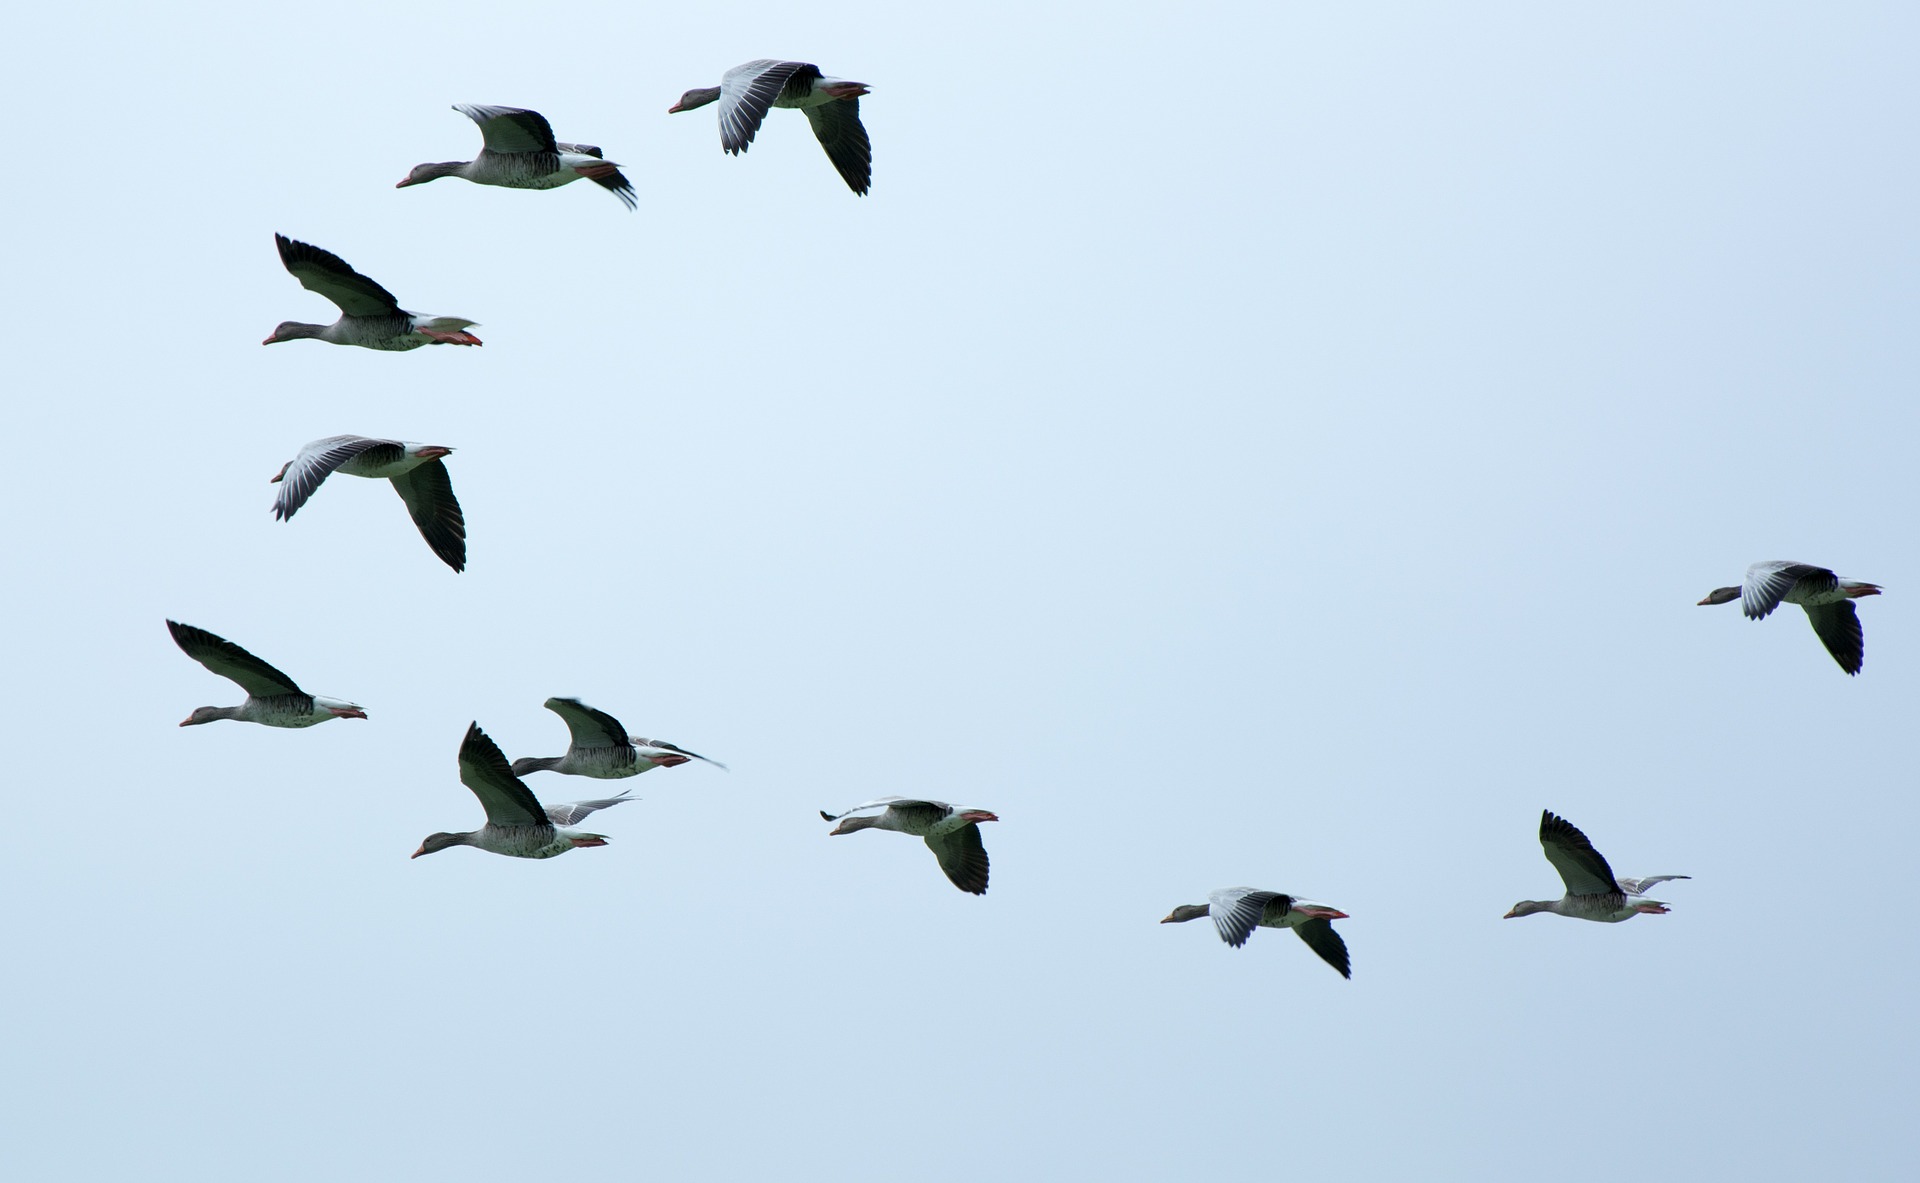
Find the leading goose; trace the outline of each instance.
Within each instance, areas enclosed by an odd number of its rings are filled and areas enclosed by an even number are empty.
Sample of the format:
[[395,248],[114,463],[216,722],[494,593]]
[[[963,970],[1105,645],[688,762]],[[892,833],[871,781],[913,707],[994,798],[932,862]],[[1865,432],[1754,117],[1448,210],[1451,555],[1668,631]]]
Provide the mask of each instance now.
[[1863,633],[1851,599],[1881,594],[1879,585],[1838,577],[1829,569],[1791,561],[1776,560],[1753,563],[1748,569],[1742,587],[1720,587],[1698,602],[1698,606],[1725,604],[1739,598],[1745,617],[1756,620],[1765,618],[1782,602],[1802,605],[1817,636],[1844,671],[1855,676],[1863,667],[1864,649]]
[[1663,903],[1642,898],[1648,888],[1660,882],[1691,878],[1685,875],[1661,875],[1635,879],[1616,879],[1606,859],[1594,848],[1584,833],[1561,817],[1543,809],[1538,835],[1546,856],[1562,878],[1567,892],[1561,899],[1550,901],[1520,901],[1504,917],[1511,918],[1544,912],[1604,923],[1618,923],[1641,913],[1666,914],[1671,910]]
[[437,556],[458,573],[464,569],[466,554],[464,518],[441,459],[453,450],[448,447],[340,434],[307,443],[269,482],[282,485],[272,507],[276,519],[289,520],[333,471],[370,479],[388,479],[403,500],[417,528]]
[[304,728],[336,718],[367,719],[364,708],[347,701],[306,694],[292,679],[236,644],[193,626],[167,619],[167,628],[180,649],[207,669],[240,685],[249,694],[245,702],[235,707],[204,706],[195,709],[179,726],[197,725],[227,719],[285,728]]
[[464,737],[458,756],[460,780],[479,798],[488,820],[480,830],[463,833],[440,832],[429,835],[411,857],[415,858],[462,844],[509,857],[545,859],[579,848],[605,846],[607,836],[564,829],[594,812],[631,799],[624,793],[613,798],[542,807],[531,791],[514,775],[499,748],[473,723]]
[[464,330],[477,324],[465,318],[416,314],[400,309],[395,298],[378,283],[361,274],[329,251],[276,234],[274,239],[284,266],[306,289],[326,297],[341,309],[341,317],[330,325],[283,321],[262,344],[308,338],[384,351],[408,351],[427,344],[482,345],[481,340]]
[[523,757],[512,762],[512,772],[518,777],[543,770],[602,779],[617,779],[634,776],[657,767],[674,767],[696,758],[724,769],[725,765],[666,742],[630,736],[617,719],[574,698],[551,697],[542,704],[565,720],[571,737],[568,752],[561,757],[545,758]]
[[824,76],[813,63],[759,59],[727,70],[719,87],[688,89],[668,113],[679,113],[719,101],[719,127],[724,150],[730,154],[743,153],[752,142],[770,106],[803,110],[829,159],[853,192],[864,197],[870,189],[872,148],[859,117],[859,96],[870,93],[866,84]]
[[[985,894],[988,885],[989,863],[976,823],[999,820],[994,813],[977,809],[959,810],[944,802],[888,796],[857,805],[833,815],[821,810],[823,820],[840,822],[829,834],[838,835],[869,828],[888,830],[923,837],[950,881],[963,892]],[[848,816],[871,808],[884,810],[876,816]]]
[[483,136],[483,149],[473,161],[428,163],[415,166],[397,188],[425,183],[442,177],[457,176],[481,184],[522,189],[543,190],[556,188],[584,177],[592,180],[621,200],[631,211],[638,206],[633,186],[614,163],[606,161],[598,146],[557,142],[548,120],[536,111],[503,106],[456,104],[452,107],[476,122]]
[[1331,926],[1331,920],[1348,918],[1348,914],[1330,906],[1276,892],[1236,886],[1209,892],[1210,904],[1177,906],[1161,923],[1180,923],[1211,915],[1220,938],[1235,949],[1244,945],[1256,927],[1291,928],[1302,941],[1344,978],[1351,979],[1349,952],[1341,936]]

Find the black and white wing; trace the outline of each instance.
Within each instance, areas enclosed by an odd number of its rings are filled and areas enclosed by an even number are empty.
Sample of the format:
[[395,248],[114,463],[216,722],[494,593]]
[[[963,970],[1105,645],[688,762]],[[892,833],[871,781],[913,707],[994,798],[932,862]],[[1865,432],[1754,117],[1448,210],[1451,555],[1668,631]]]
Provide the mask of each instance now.
[[719,125],[724,150],[731,154],[741,153],[750,145],[773,102],[791,85],[809,90],[813,80],[821,76],[817,67],[808,63],[758,59],[732,68],[723,75],[719,104]]
[[870,188],[871,172],[871,149],[867,134],[859,118],[858,97],[830,101],[803,109],[819,142],[843,179],[857,195],[866,195]]
[[1209,913],[1222,940],[1234,948],[1242,947],[1266,915],[1270,905],[1277,904],[1283,914],[1291,905],[1291,898],[1282,893],[1244,887],[1236,887],[1216,890],[1209,894]]
[[978,825],[969,823],[944,834],[930,834],[923,840],[935,855],[943,872],[956,887],[965,892],[982,895],[987,891],[990,866]]
[[390,479],[402,499],[419,531],[436,555],[458,573],[464,569],[466,558],[465,528],[463,514],[451,488],[450,477],[440,458],[434,458]]
[[1743,581],[1742,596],[1742,611],[1749,619],[1761,619],[1770,614],[1788,593],[1798,586],[1809,592],[1830,592],[1838,587],[1838,579],[1832,571],[1816,566],[1789,561],[1776,560],[1755,563],[1750,566]]
[[1640,878],[1621,878],[1616,881],[1619,889],[1627,895],[1640,896],[1653,886],[1661,882],[1692,878],[1686,875],[1659,875]]
[[1559,873],[1569,895],[1593,895],[1616,894],[1620,889],[1606,859],[1594,848],[1583,832],[1565,819],[1543,810],[1539,835],[1546,856]]
[[493,105],[454,104],[452,108],[471,118],[480,128],[486,149],[491,152],[504,154],[555,153],[559,148],[548,120],[537,111]]
[[309,442],[283,469],[273,507],[275,518],[282,520],[290,519],[332,472],[350,460],[371,453],[374,461],[381,464],[396,463],[405,458],[402,442],[349,435],[339,435]]
[[[588,175],[588,179],[614,195],[630,210],[637,210],[637,194],[630,180],[616,168],[608,166],[602,171],[597,165],[594,172],[601,175]],[[561,153],[574,153],[604,160],[604,153],[599,146],[561,142],[557,145]]]
[[568,803],[547,806],[545,812],[548,819],[556,826],[566,826],[578,823],[594,812],[634,799],[626,792],[611,798]]
[[1349,954],[1343,939],[1327,919],[1316,918],[1303,921],[1293,926],[1296,933],[1319,957],[1339,972],[1343,978],[1351,979]]
[[500,748],[478,727],[477,722],[470,725],[459,751],[458,763],[461,780],[480,801],[490,824],[505,827],[549,825],[548,815],[534,795],[512,771]]
[[385,316],[400,313],[396,299],[378,283],[359,273],[337,256],[323,249],[276,234],[275,241],[284,266],[306,289],[333,301],[347,316]]
[[1853,601],[1848,599],[1820,605],[1803,605],[1816,635],[1843,670],[1850,675],[1857,675],[1864,664],[1864,636]]
[[624,727],[610,714],[588,706],[576,698],[552,697],[545,701],[544,706],[561,717],[568,727],[571,747],[584,749],[628,746],[628,738]]
[[923,813],[930,821],[936,821],[949,815],[953,807],[947,803],[921,799],[914,799],[897,796],[887,796],[849,807],[835,814],[819,811],[825,821],[836,821],[851,814],[871,809],[894,809],[906,814]]
[[251,696],[257,698],[304,694],[293,680],[277,669],[236,644],[196,627],[167,620],[168,629],[181,650],[212,672],[236,682]]

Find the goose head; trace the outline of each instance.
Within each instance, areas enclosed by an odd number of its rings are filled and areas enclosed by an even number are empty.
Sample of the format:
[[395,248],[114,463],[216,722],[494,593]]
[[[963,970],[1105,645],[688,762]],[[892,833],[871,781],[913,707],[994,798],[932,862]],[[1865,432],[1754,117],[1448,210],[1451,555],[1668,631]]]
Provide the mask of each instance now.
[[279,324],[273,332],[262,344],[272,344],[297,339],[319,337],[327,326],[299,322],[287,321]]
[[468,833],[435,832],[426,837],[420,846],[409,858],[416,858],[454,846],[470,844],[472,835]]
[[1696,606],[1716,605],[1730,602],[1741,597],[1742,589],[1738,587],[1722,587],[1710,592],[1707,597],[1698,602]]
[[697,108],[712,103],[720,97],[721,88],[717,87],[694,88],[685,92],[677,103],[668,109],[668,113],[676,113]]
[[427,182],[447,176],[454,175],[464,168],[467,162],[443,162],[441,163],[425,163],[417,165],[412,169],[406,178],[396,184],[397,189]]

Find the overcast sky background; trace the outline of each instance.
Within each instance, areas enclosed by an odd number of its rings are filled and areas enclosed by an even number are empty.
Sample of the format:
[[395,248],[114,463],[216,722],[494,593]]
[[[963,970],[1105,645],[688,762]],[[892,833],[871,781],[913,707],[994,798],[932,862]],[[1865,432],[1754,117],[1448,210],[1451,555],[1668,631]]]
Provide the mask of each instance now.
[[[11,462],[0,469],[11,605],[6,722],[18,816],[0,883],[10,901],[0,1172],[18,1178],[1531,1178],[1892,1178],[1910,1171],[1920,973],[1910,915],[1916,689],[1916,9],[1908,4],[1044,5],[502,4],[24,10],[2,54],[24,121],[8,187]],[[517,757],[565,749],[547,696],[573,695],[716,760],[615,783],[536,775],[543,800],[640,795],[592,821],[612,845],[537,864],[460,849],[409,862],[424,834],[481,823],[454,756],[470,719]],[[796,56],[871,86],[872,196],[851,195],[794,112],[775,111],[745,157],[720,152],[713,110],[668,117],[679,94],[757,56]],[[270,476],[308,440],[343,432],[444,444],[471,538],[465,575],[436,561],[387,487],[335,477],[289,525],[272,520]],[[276,230],[335,251],[418,311],[474,318],[485,348],[388,353],[262,340],[279,321],[334,318],[278,264]],[[447,181],[395,192],[414,163],[471,158],[480,138],[452,102],[528,105],[627,168],[638,215],[589,184],[530,194]],[[1816,562],[1889,589],[1863,604],[1865,673],[1846,678],[1791,606],[1760,625],[1694,602],[1769,557]],[[164,617],[206,627],[372,716],[300,732],[178,720],[242,696],[172,646]],[[1566,814],[1625,875],[1680,873],[1669,914],[1610,927],[1502,912],[1561,889],[1535,838],[1542,807]],[[955,892],[920,842],[887,833],[829,839],[816,813],[890,792],[990,808],[991,892]],[[1229,951],[1205,924],[1156,925],[1169,909],[1235,883],[1292,891],[1349,911],[1350,984],[1281,932]]]

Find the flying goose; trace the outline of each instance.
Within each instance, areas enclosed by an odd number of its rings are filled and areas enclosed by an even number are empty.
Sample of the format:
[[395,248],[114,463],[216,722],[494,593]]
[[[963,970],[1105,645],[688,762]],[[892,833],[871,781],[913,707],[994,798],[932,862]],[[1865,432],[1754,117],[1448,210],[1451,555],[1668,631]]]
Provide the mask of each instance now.
[[1743,587],[1721,587],[1709,593],[1697,606],[1716,605],[1740,599],[1745,617],[1756,620],[1766,618],[1782,601],[1803,606],[1818,637],[1843,670],[1855,676],[1863,666],[1864,640],[1852,598],[1882,594],[1879,585],[1837,577],[1831,570],[1803,563],[1777,560],[1753,563],[1747,570]]
[[[923,837],[950,881],[961,891],[984,895],[988,887],[989,863],[976,823],[999,820],[992,812],[977,809],[959,810],[944,802],[888,796],[851,807],[836,815],[821,811],[823,820],[840,823],[829,833],[835,836],[873,827]],[[848,816],[868,809],[883,809],[877,816]]]
[[574,698],[551,697],[543,705],[566,721],[570,734],[570,746],[565,756],[549,758],[523,757],[512,762],[511,770],[517,777],[544,770],[603,779],[618,779],[633,776],[657,767],[672,767],[698,759],[724,769],[724,765],[667,742],[630,736],[617,719]]
[[719,87],[688,89],[668,113],[686,112],[719,100],[719,124],[723,149],[730,154],[743,153],[753,140],[770,106],[803,109],[826,154],[850,188],[858,195],[866,195],[870,188],[871,150],[867,134],[859,118],[859,96],[870,93],[866,84],[823,76],[815,64],[761,58],[727,70]]
[[276,234],[275,240],[283,265],[306,289],[326,297],[340,308],[342,315],[331,326],[283,321],[262,344],[309,338],[385,351],[406,351],[428,344],[482,345],[480,339],[465,331],[477,322],[457,317],[429,316],[403,311],[389,292],[326,250]]
[[464,569],[466,554],[464,519],[442,459],[454,449],[448,447],[340,434],[307,443],[269,482],[282,485],[272,507],[276,519],[289,520],[332,472],[374,479],[388,479],[403,500],[417,528],[437,556],[458,573]]
[[224,718],[286,728],[304,728],[336,718],[367,719],[364,708],[350,702],[307,694],[279,670],[235,644],[202,629],[168,619],[167,628],[180,649],[210,671],[235,682],[249,694],[245,702],[236,707],[197,707],[179,726],[203,724]]
[[1554,901],[1520,901],[1504,917],[1511,918],[1544,912],[1604,923],[1618,923],[1641,913],[1666,914],[1671,910],[1662,902],[1644,899],[1645,890],[1659,882],[1691,878],[1685,875],[1661,875],[1635,879],[1616,879],[1606,859],[1594,848],[1583,832],[1561,817],[1543,810],[1538,834],[1548,861],[1557,869],[1565,885],[1566,895]]
[[1177,906],[1161,923],[1181,923],[1211,915],[1221,939],[1235,949],[1245,944],[1256,927],[1291,928],[1304,943],[1345,978],[1351,979],[1349,952],[1341,936],[1331,927],[1331,920],[1348,918],[1348,914],[1335,908],[1281,893],[1245,887],[1232,887],[1209,892],[1210,904]]
[[415,166],[397,188],[425,183],[442,177],[459,176],[475,183],[521,189],[543,190],[556,188],[586,176],[621,200],[631,211],[638,206],[633,186],[614,163],[606,161],[598,146],[557,142],[547,119],[533,110],[491,105],[453,104],[453,108],[476,122],[483,136],[483,149],[474,160],[465,162],[426,163]]
[[552,858],[575,848],[605,846],[606,836],[565,829],[595,812],[631,799],[626,793],[610,798],[544,807],[511,770],[502,752],[474,722],[463,739],[458,758],[460,779],[481,802],[488,821],[480,830],[463,833],[437,832],[425,838],[413,858],[463,844],[505,856],[535,859]]

